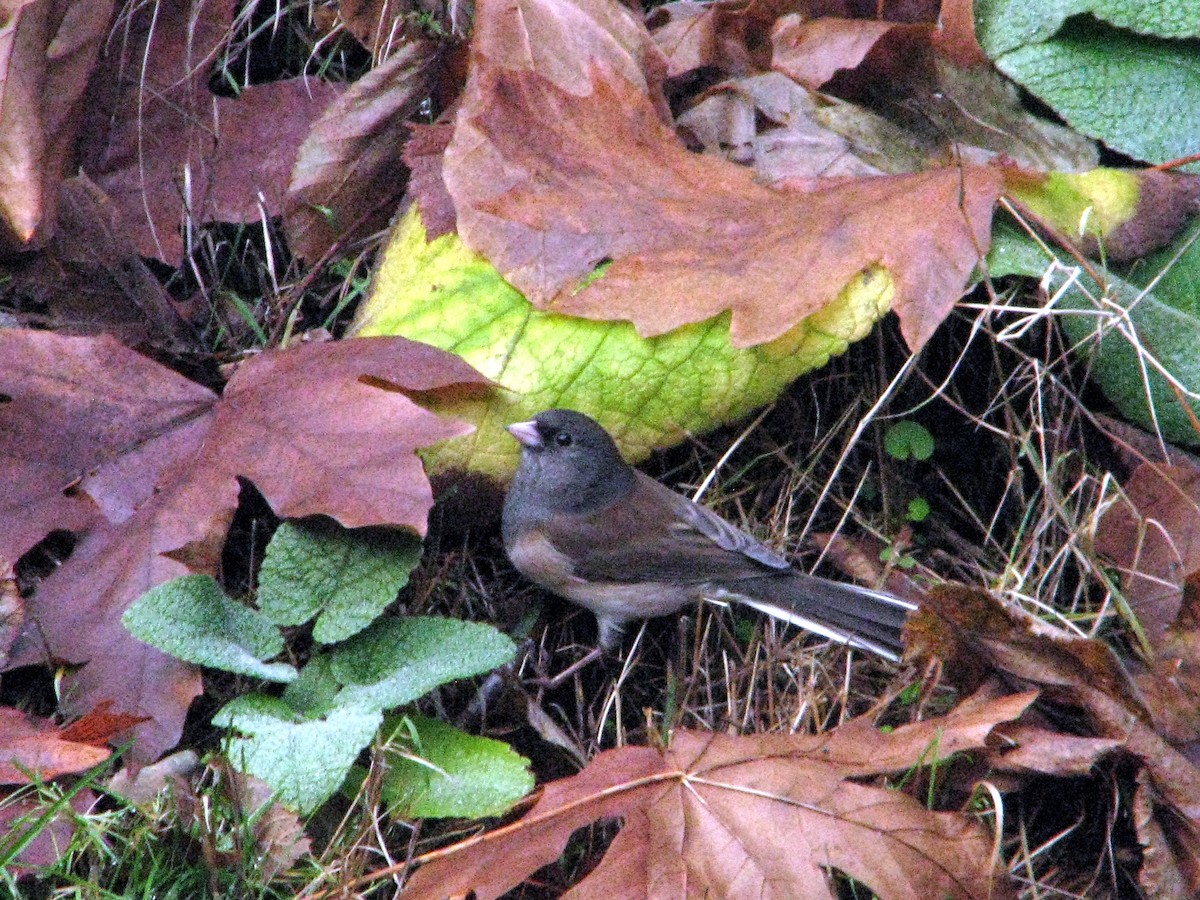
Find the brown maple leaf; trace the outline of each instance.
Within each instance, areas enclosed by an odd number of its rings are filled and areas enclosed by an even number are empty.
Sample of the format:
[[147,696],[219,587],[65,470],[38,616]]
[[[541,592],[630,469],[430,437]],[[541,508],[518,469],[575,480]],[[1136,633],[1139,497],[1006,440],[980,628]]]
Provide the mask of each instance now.
[[[829,303],[856,275],[877,265],[887,269],[895,284],[894,307],[909,345],[920,347],[952,307],[989,241],[990,218],[1001,182],[991,169],[940,169],[917,174],[798,184],[781,190],[756,183],[753,173],[726,161],[688,152],[672,131],[661,92],[663,60],[640,24],[619,7],[599,0],[495,2],[479,3],[470,75],[445,160],[444,181],[456,207],[459,233],[538,307],[589,318],[631,320],[643,335],[656,335],[731,310],[731,339],[740,347],[770,341]],[[604,261],[611,261],[603,276],[580,290],[580,285]]]
[[244,88],[236,98],[215,96],[208,85],[230,34],[234,6],[210,0],[174,1],[128,7],[117,21],[94,79],[79,151],[83,169],[114,200],[141,254],[177,264],[185,251],[184,223],[258,222],[264,214],[279,214],[300,143],[327,103],[343,89],[314,77],[286,79]]
[[931,811],[904,793],[846,780],[908,770],[960,750],[981,748],[996,725],[1020,716],[1035,694],[1002,698],[974,697],[949,715],[882,732],[864,720],[854,720],[825,735],[730,736],[677,730],[668,751],[631,747],[603,752],[581,774],[546,785],[538,802],[516,823],[425,855],[402,895],[417,900],[471,891],[482,900],[498,897],[542,866],[557,860],[572,832],[601,818],[623,818],[624,826],[600,866],[566,896],[575,898],[612,896],[760,898],[833,897],[829,874],[834,869],[865,883],[881,897],[1009,897],[1003,877],[992,873],[990,839],[968,815]]
[[81,713],[108,698],[119,711],[151,719],[136,728],[135,759],[153,759],[176,742],[186,708],[200,690],[198,671],[133,639],[119,622],[125,607],[149,588],[187,572],[215,572],[222,541],[237,503],[240,477],[252,481],[281,517],[328,515],[346,526],[397,525],[423,533],[433,494],[414,449],[469,432],[471,426],[438,418],[407,396],[487,383],[459,358],[404,339],[361,339],[266,352],[242,363],[220,397],[107,338],[67,338],[48,333],[0,329],[1,392],[13,400],[0,406],[0,558],[12,561],[53,528],[83,531],[73,555],[43,583],[28,603],[26,628],[9,661],[10,667],[53,659],[89,663],[68,680],[65,706]]
[[[1039,703],[1054,711],[1053,721],[1082,720],[1090,733],[1081,736],[1107,739],[1091,744],[1096,755],[1121,752],[1141,765],[1138,832],[1144,841],[1156,841],[1145,849],[1154,862],[1152,877],[1165,883],[1186,884],[1186,890],[1169,896],[1194,896],[1200,888],[1200,769],[1161,733],[1139,689],[1121,661],[1105,643],[1060,630],[1011,605],[1005,605],[986,592],[944,585],[931,591],[917,618],[938,620],[933,628],[917,625],[927,650],[947,660],[950,676],[972,679],[979,670],[1000,674],[1007,682],[1043,690]],[[1077,744],[1071,753],[1087,749]]]
[[89,81],[112,14],[112,0],[72,0],[60,3],[28,3],[4,4],[3,38],[0,42],[0,247],[10,248],[30,244],[46,222],[53,222],[59,185],[67,171]]

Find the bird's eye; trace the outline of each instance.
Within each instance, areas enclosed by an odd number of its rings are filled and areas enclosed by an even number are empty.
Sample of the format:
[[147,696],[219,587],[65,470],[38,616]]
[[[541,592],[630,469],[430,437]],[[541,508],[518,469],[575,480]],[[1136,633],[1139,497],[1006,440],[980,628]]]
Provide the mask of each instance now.
[[573,441],[572,436],[568,433],[560,431],[555,434],[554,440],[557,445],[561,447],[567,447],[572,445]]

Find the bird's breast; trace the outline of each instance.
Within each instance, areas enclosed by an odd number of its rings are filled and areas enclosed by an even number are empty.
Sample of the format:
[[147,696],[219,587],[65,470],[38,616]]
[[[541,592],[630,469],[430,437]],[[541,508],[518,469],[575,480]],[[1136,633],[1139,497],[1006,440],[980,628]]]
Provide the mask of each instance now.
[[530,530],[513,539],[506,548],[509,558],[521,574],[551,591],[565,595],[564,588],[572,583],[582,581],[574,576],[572,564],[568,557],[557,549],[543,533]]

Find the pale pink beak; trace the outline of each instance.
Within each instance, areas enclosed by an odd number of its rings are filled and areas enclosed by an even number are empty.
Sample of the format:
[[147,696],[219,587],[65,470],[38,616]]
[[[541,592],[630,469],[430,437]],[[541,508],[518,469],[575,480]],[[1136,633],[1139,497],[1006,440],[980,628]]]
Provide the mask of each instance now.
[[544,442],[535,420],[514,423],[507,426],[507,430],[522,446],[536,449],[542,447]]

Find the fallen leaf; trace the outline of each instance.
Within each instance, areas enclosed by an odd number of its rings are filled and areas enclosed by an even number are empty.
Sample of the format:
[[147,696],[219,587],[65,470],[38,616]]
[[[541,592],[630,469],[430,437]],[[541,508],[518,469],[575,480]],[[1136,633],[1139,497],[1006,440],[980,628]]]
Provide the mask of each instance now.
[[0,784],[30,784],[34,779],[48,781],[64,775],[82,772],[108,759],[112,753],[111,748],[73,739],[65,734],[63,728],[50,721],[33,717],[20,710],[0,706]]
[[[1171,856],[1157,864],[1181,874],[1188,890],[1170,896],[1193,896],[1200,888],[1200,770],[1154,728],[1154,720],[1130,676],[1112,650],[1100,641],[1063,632],[1014,607],[1003,605],[987,592],[946,586],[932,590],[916,617],[939,619],[943,644],[933,652],[947,661],[949,675],[954,679],[963,659],[974,656],[974,670],[987,669],[1023,686],[1041,688],[1040,702],[1061,716],[1072,716],[1095,737],[1120,741],[1120,751],[1139,763],[1145,774],[1141,823],[1158,822],[1157,830],[1138,827],[1145,838],[1161,837],[1162,842],[1146,852]],[[966,677],[973,679],[975,673],[968,668]],[[925,637],[938,630],[927,629]]]
[[973,5],[973,0],[942,0],[938,17],[938,27],[933,37],[935,45],[943,56],[959,67],[990,66],[990,62],[975,36]]
[[4,17],[0,27],[0,248],[11,249],[26,247],[53,221],[59,185],[71,164],[69,160],[80,121],[84,97],[114,6],[111,0],[54,2],[50,0],[18,0],[4,5]]
[[1182,609],[1185,578],[1200,569],[1200,469],[1184,466],[1171,466],[1146,463],[1137,468],[1124,486],[1124,496],[1107,509],[1096,533],[1096,549],[1115,563],[1121,573],[1123,592],[1153,648],[1160,648]]
[[1132,804],[1133,823],[1136,829],[1139,843],[1143,846],[1143,860],[1137,881],[1145,891],[1145,897],[1167,900],[1195,895],[1200,881],[1200,838],[1195,829],[1154,802],[1154,790],[1144,770],[1139,773]]
[[7,277],[0,285],[0,302],[20,325],[52,329],[61,334],[112,334],[131,347],[146,344],[178,351],[195,347],[195,335],[174,301],[133,248],[108,197],[84,175],[63,181],[59,187],[56,228],[39,252],[24,254],[5,268]]
[[169,786],[178,784],[180,780],[188,778],[201,771],[203,767],[197,753],[192,750],[182,750],[168,755],[154,764],[142,767],[134,773],[129,767],[123,768],[114,774],[105,786],[105,790],[120,797],[134,806],[149,807],[160,793]]
[[[66,681],[65,708],[82,712],[109,698],[118,710],[152,720],[136,728],[135,759],[151,760],[176,743],[188,703],[200,692],[198,671],[133,639],[119,622],[125,607],[152,587],[192,571],[215,574],[224,533],[237,503],[240,477],[252,481],[282,517],[329,515],[348,527],[392,524],[423,534],[433,495],[414,449],[469,432],[469,426],[440,419],[410,399],[457,387],[483,386],[487,382],[458,358],[400,338],[310,344],[261,354],[242,363],[220,397],[107,338],[67,338],[48,333],[0,329],[0,355],[9,363],[0,376],[0,391],[14,399],[0,408],[0,462],[17,476],[5,482],[0,552],[12,560],[53,528],[85,528],[73,556],[48,577],[29,601],[27,627],[9,666],[59,659],[89,663]],[[53,500],[73,484],[72,497]]]
[[814,90],[824,85],[838,70],[855,68],[881,39],[892,33],[910,33],[929,34],[930,27],[874,20],[825,17],[810,20],[797,13],[781,17],[772,31],[772,66],[801,84]]
[[[236,99],[214,96],[208,82],[231,31],[233,7],[213,0],[172,0],[129,9],[115,29],[94,79],[80,150],[82,168],[113,199],[141,254],[177,265],[186,251],[184,233],[192,226],[214,221],[254,222],[279,212],[298,148],[322,110],[343,89],[314,78],[295,78],[246,87]],[[263,141],[264,129],[269,129],[270,139]]]
[[886,120],[858,107],[814,94],[780,73],[770,72],[724,82],[709,89],[703,100],[678,117],[678,126],[694,136],[709,153],[718,153],[734,162],[751,167],[764,184],[774,184],[788,179],[849,177],[918,171],[926,167],[928,155],[910,136]]
[[[1150,277],[1131,271],[1129,277],[1139,284],[1152,280],[1156,291],[1177,279],[1191,283],[1186,273],[1174,271],[1191,246],[1186,231],[1200,207],[1200,175],[1179,172],[1087,167],[1088,171],[1078,171],[1076,166],[1059,166],[1064,172],[1027,171],[1010,165],[1005,172],[1007,194],[1029,218],[1061,246],[1077,246],[1084,254],[1113,263],[1141,259],[1156,250],[1165,250],[1160,258],[1142,263]],[[1190,309],[1185,302],[1176,306],[1184,310]],[[1168,247],[1178,239],[1183,246]]]
[[69,808],[60,808],[53,812],[47,821],[40,820],[48,811],[46,802],[36,796],[23,793],[0,795],[0,833],[9,841],[20,841],[25,835],[27,829],[35,832],[31,841],[13,859],[8,861],[6,872],[20,877],[54,865],[66,851],[76,830],[77,815],[82,815],[91,810],[98,798],[92,791],[85,789],[72,794],[68,802]]
[[1031,724],[1014,722],[1001,724],[993,732],[999,743],[988,759],[993,768],[1021,773],[1039,773],[1067,777],[1087,776],[1100,760],[1123,746],[1123,740],[1115,738],[1082,737]]
[[[940,54],[939,31],[928,26],[828,18],[805,20],[795,14],[783,17],[772,34],[773,48],[772,67],[814,90],[837,75],[849,84],[840,88],[839,96],[855,99],[860,105],[845,104],[846,110],[829,125],[855,144],[857,154],[891,174],[958,162],[984,166],[999,156],[1004,161],[1038,169],[1081,171],[1098,166],[1098,152],[1093,142],[1069,129],[1036,116],[1025,107],[1015,87],[989,65],[961,67]],[[871,124],[871,113],[891,126],[891,132]],[[922,164],[915,166],[908,159],[919,154]]]
[[[545,5],[529,0],[516,13],[497,1],[480,3],[472,51],[472,71],[445,158],[444,180],[457,209],[459,233],[539,308],[587,318],[631,320],[642,335],[657,335],[732,310],[731,338],[738,348],[770,341],[829,303],[858,273],[875,266],[884,266],[896,287],[895,309],[910,347],[922,346],[959,296],[987,244],[991,212],[1000,187],[996,173],[981,169],[947,169],[906,176],[858,179],[803,191],[774,190],[755,183],[752,173],[721,160],[687,153],[662,116],[661,94],[656,87],[659,59],[637,23],[616,7],[593,0]],[[600,278],[579,289],[605,260],[613,261]],[[518,53],[520,47],[538,47],[536,62]]]
[[383,228],[393,214],[406,187],[408,174],[400,156],[411,127],[407,120],[414,116],[441,72],[438,44],[431,40],[415,38],[397,49],[386,61],[371,70],[326,107],[299,148],[285,203],[285,222],[290,248],[297,256],[312,263],[322,258],[332,246],[371,234]]
[[96,747],[103,747],[114,742],[120,735],[141,722],[145,718],[110,712],[112,701],[103,701],[94,708],[78,719],[63,726],[59,732],[62,739]]
[[548,784],[534,807],[518,822],[425,855],[406,888],[405,897],[432,898],[473,890],[481,900],[497,897],[558,857],[573,831],[599,819],[622,818],[625,824],[601,865],[567,895],[574,898],[616,896],[832,897],[829,868],[848,874],[882,897],[1003,897],[1011,894],[1001,875],[992,872],[990,840],[968,816],[930,811],[905,794],[844,780],[883,772],[904,771],[931,761],[931,749],[980,747],[996,724],[1021,714],[1033,696],[968,704],[958,718],[931,719],[887,734],[856,720],[825,735],[767,735],[739,737],[676,730],[669,751],[630,747],[603,752],[581,774]]
[[412,136],[405,146],[403,158],[410,171],[406,199],[418,207],[421,222],[425,225],[428,241],[456,232],[457,220],[453,202],[446,190],[443,178],[443,155],[453,135],[453,126],[447,121],[432,125],[412,125]]
[[[277,875],[311,852],[311,844],[298,815],[274,800],[275,791],[261,779],[228,768],[223,775],[228,781],[231,795],[240,808],[244,821],[252,822],[255,856],[261,868],[263,882],[267,883]],[[229,865],[237,865],[241,860],[229,859]]]
[[775,341],[741,350],[731,347],[728,314],[653,338],[640,338],[630,323],[591,321],[535,309],[498,272],[451,233],[429,243],[416,210],[411,208],[396,228],[377,272],[372,296],[358,308],[352,334],[398,334],[453,351],[503,388],[483,395],[456,397],[431,407],[447,415],[476,423],[477,431],[467,440],[443,444],[425,455],[432,472],[470,470],[504,483],[515,469],[520,448],[503,426],[560,405],[591,414],[613,434],[629,460],[644,459],[653,449],[677,443],[686,436],[738,418],[770,401],[798,376],[820,366],[865,335],[887,307],[892,295],[890,280],[877,270],[864,274],[828,306]]
[[654,8],[647,16],[646,23],[655,45],[666,61],[668,78],[679,78],[698,70],[715,69],[729,75],[742,75],[766,68],[770,50],[768,36],[778,3],[765,3],[760,0],[719,0],[702,3],[691,0],[677,0]]

